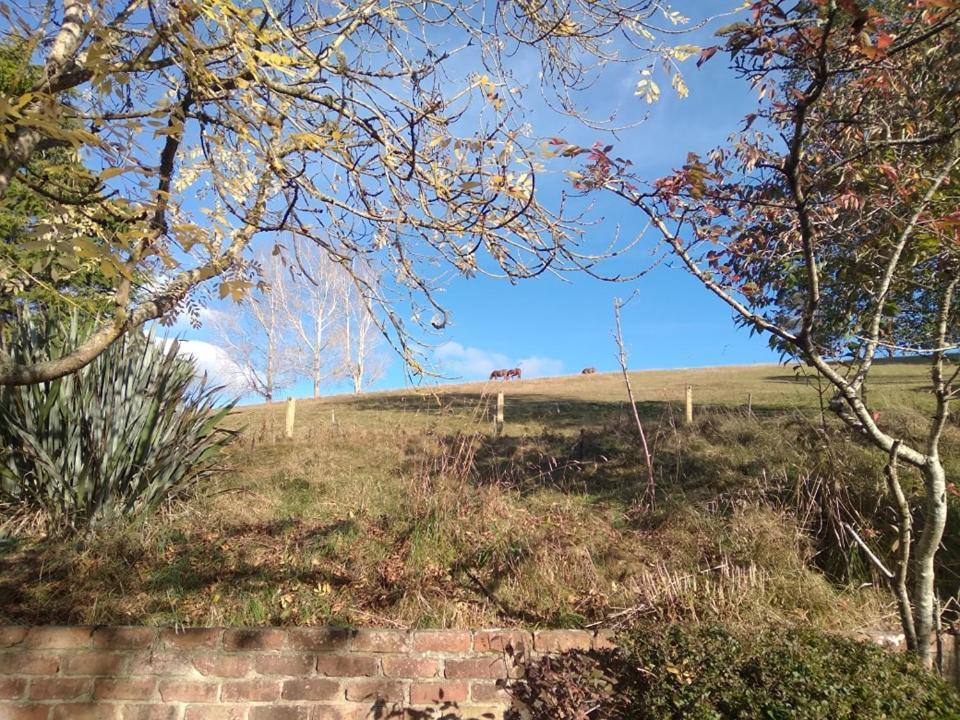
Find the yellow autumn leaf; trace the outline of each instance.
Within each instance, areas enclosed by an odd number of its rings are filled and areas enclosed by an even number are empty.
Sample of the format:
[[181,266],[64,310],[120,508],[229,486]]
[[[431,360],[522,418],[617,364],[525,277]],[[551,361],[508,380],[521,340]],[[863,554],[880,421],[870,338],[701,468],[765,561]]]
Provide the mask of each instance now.
[[671,81],[674,88],[677,94],[680,98],[686,98],[689,94],[689,90],[681,75],[677,74],[674,74]]
[[100,176],[101,180],[107,180],[117,176],[127,171],[130,168],[120,167],[111,167],[101,171]]
[[[640,96],[645,98],[648,104],[651,104],[658,101],[660,96],[660,89],[656,82],[651,77],[643,77],[638,83],[635,90],[635,95]],[[645,70],[642,74],[649,76],[650,72]]]
[[695,55],[697,55],[701,52],[701,48],[698,46],[690,44],[674,46],[670,51],[672,57],[679,61],[684,61]]

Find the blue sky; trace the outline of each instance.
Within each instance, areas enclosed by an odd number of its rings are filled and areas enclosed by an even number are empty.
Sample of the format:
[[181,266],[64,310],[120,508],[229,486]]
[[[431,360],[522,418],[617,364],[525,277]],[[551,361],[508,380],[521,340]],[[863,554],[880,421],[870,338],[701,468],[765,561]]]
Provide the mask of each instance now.
[[[632,284],[606,283],[586,276],[542,277],[514,284],[489,278],[452,279],[442,297],[452,316],[445,331],[424,339],[436,347],[430,352],[449,376],[469,380],[485,377],[491,367],[522,365],[527,376],[575,373],[590,365],[602,372],[617,369],[613,336],[613,298],[638,293],[622,315],[631,369],[686,367],[777,361],[765,339],[736,328],[726,307],[680,269],[664,265]],[[703,152],[725,141],[754,103],[749,88],[731,74],[724,55],[718,54],[698,70],[693,58],[682,65],[690,96],[680,99],[661,78],[662,100],[651,105],[632,93],[643,67],[616,66],[605,68],[599,82],[579,99],[594,117],[604,117],[615,110],[623,123],[648,116],[643,123],[612,138],[558,118],[532,102],[524,120],[532,124],[540,137],[560,136],[584,145],[599,140],[616,145],[615,154],[632,159],[640,175],[653,180],[681,164],[689,151]],[[627,238],[640,230],[640,216],[616,198],[596,196],[589,239],[598,243],[620,231]],[[560,192],[567,166],[556,166],[537,182],[541,200]],[[628,257],[605,266],[607,273],[636,271],[649,259],[643,244]],[[372,389],[398,388],[407,383],[401,360],[394,358],[385,375]],[[187,340],[215,343],[208,327],[195,330],[178,324],[177,330]],[[670,44],[714,45],[712,30],[674,39]],[[696,18],[698,8],[714,3],[675,3],[675,8]],[[279,395],[305,396],[310,392],[305,381]],[[229,303],[212,305],[214,311],[231,312]],[[329,388],[330,392],[346,390],[342,386]]]

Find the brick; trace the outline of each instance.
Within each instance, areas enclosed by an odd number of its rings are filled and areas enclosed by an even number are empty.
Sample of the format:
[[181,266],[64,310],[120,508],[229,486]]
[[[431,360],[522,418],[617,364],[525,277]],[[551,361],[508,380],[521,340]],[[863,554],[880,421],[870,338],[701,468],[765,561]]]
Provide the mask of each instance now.
[[488,679],[505,678],[508,674],[508,667],[503,657],[486,657],[484,658],[456,659],[447,659],[444,664],[444,674],[446,678],[455,679]]
[[101,651],[94,651],[85,653],[73,654],[64,656],[62,664],[63,674],[70,675],[108,676],[121,674],[126,664],[126,657],[119,654]]
[[116,720],[117,716],[118,706],[99,703],[74,703],[72,704],[62,704],[54,706],[51,716],[51,720]]
[[218,683],[210,682],[183,680],[174,680],[172,681],[162,681],[159,685],[159,692],[163,702],[213,702],[217,700],[218,692]]
[[93,629],[89,627],[44,627],[31,628],[24,643],[28,647],[38,649],[83,649],[91,647],[92,641]]
[[28,633],[29,628],[24,626],[0,626],[0,648],[8,648],[22,643]]
[[292,628],[287,631],[286,641],[287,647],[294,650],[327,652],[332,651],[345,650],[349,648],[350,641],[356,631],[346,628],[323,627],[303,627],[299,628]]
[[36,678],[31,681],[28,693],[31,700],[73,700],[89,693],[91,684],[90,680],[83,678],[56,678]]
[[246,705],[221,705],[213,706],[193,705],[187,707],[184,716],[184,720],[246,720],[247,716],[247,709]]
[[310,678],[306,679],[295,679],[284,681],[282,689],[282,699],[293,701],[309,700],[313,701],[334,700],[339,697],[340,690],[338,682],[319,678]]
[[266,702],[272,702],[280,699],[280,683],[276,681],[260,680],[246,680],[222,683],[221,700],[227,702],[239,701]]
[[178,712],[179,708],[175,705],[151,704],[142,704],[138,705],[124,705],[120,714],[122,720],[176,720],[178,716]]
[[367,677],[379,675],[379,658],[356,655],[322,655],[317,658],[316,667],[317,672],[321,675],[332,677]]
[[159,652],[139,654],[131,658],[128,669],[128,673],[133,676],[148,675],[155,675],[167,677],[194,677],[195,670],[192,659],[189,655]]
[[466,700],[469,693],[469,686],[467,682],[459,681],[451,681],[447,682],[413,682],[410,687],[410,703],[417,705],[440,703],[458,703]]
[[26,679],[20,678],[0,678],[0,700],[14,700],[22,698],[26,685]]
[[568,630],[547,630],[536,632],[534,636],[534,651],[552,653],[573,650],[590,650],[592,643],[591,633],[586,631]]
[[149,699],[153,696],[157,683],[154,679],[122,679],[118,680],[106,679],[97,679],[94,688],[94,698],[100,700],[144,700]]
[[292,706],[254,707],[249,710],[249,720],[309,720],[310,714],[310,706],[302,705],[304,706]]
[[[403,716],[403,712],[393,712],[385,707],[378,706],[373,710],[364,705],[313,705],[311,720],[371,720],[382,718],[392,720],[407,720]],[[420,716],[420,720],[428,720],[429,716]]]
[[161,630],[160,638],[167,647],[183,650],[214,649],[220,647],[223,630],[218,628],[188,628],[174,629],[173,628]]
[[205,655],[192,658],[193,666],[201,675],[234,678],[245,676],[250,668],[251,662],[250,658],[242,656],[216,655]]
[[593,636],[592,643],[593,649],[602,650],[611,650],[616,648],[617,646],[613,639],[615,635],[613,631],[605,630],[600,630]]
[[475,702],[486,703],[510,703],[511,697],[507,690],[494,682],[473,682],[471,685],[470,694],[471,700]]
[[474,633],[474,651],[484,653],[490,652],[501,653],[509,653],[521,650],[530,651],[533,646],[531,634],[527,632],[516,630],[484,630]]
[[293,654],[285,654],[281,655],[269,655],[257,656],[254,661],[254,667],[257,673],[264,675],[295,676],[312,674],[316,661],[313,655]]
[[471,648],[472,637],[470,632],[464,631],[454,631],[439,630],[435,631],[417,631],[413,637],[413,651],[420,653],[461,653],[468,652]]
[[143,649],[150,648],[157,640],[159,634],[157,628],[135,627],[102,627],[95,630],[93,636],[93,646],[99,648],[120,650]]
[[382,660],[383,675],[392,678],[428,678],[436,676],[440,664],[437,660],[413,658],[406,656],[385,656]]
[[0,720],[47,720],[50,713],[50,705],[21,705],[5,704],[0,706]]
[[401,682],[378,679],[347,680],[345,690],[345,696],[348,701],[369,703],[380,702],[404,702],[404,686]]
[[[379,705],[375,708],[370,708],[366,705],[344,705],[314,705],[309,720],[373,720],[377,719],[392,720],[407,720],[402,710],[398,711],[384,706]],[[429,720],[430,716],[421,715],[417,720]],[[446,720],[452,720],[452,718],[446,718]]]
[[0,675],[16,674],[23,675],[52,675],[58,672],[61,663],[59,657],[49,655],[30,653],[8,653],[0,655]]
[[277,629],[228,629],[224,631],[223,642],[224,649],[231,652],[246,651],[264,651],[279,650],[283,648],[287,633]]
[[403,631],[366,629],[359,629],[353,639],[352,650],[363,652],[404,652],[408,650],[409,632]]

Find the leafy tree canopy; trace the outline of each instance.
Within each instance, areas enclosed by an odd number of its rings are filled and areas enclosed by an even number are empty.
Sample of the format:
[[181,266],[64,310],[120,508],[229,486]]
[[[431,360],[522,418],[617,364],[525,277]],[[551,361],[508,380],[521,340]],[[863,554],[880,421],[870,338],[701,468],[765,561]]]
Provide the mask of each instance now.
[[[291,237],[316,244],[345,267],[380,266],[386,272],[356,273],[355,281],[365,297],[388,308],[386,328],[414,366],[407,324],[392,301],[409,296],[413,321],[443,326],[447,315],[435,296],[438,267],[476,273],[485,254],[501,274],[514,278],[533,276],[562,264],[589,264],[576,248],[577,226],[567,216],[562,198],[548,209],[535,196],[538,145],[523,117],[522,95],[529,76],[519,77],[509,68],[513,57],[529,58],[542,81],[536,84],[561,111],[576,113],[571,93],[588,85],[598,64],[655,53],[658,27],[683,20],[658,0],[588,0],[529,2],[370,0],[355,3],[113,0],[8,5],[7,40],[24,46],[40,67],[38,76],[4,98],[0,171],[0,196],[7,197],[16,180],[57,202],[55,235],[67,239],[55,252],[73,263],[91,262],[113,284],[113,312],[89,339],[62,358],[31,367],[0,359],[0,383],[29,383],[75,370],[132,327],[190,306],[191,292],[210,280],[221,297],[241,298],[257,281],[247,250],[259,238]],[[81,156],[95,182],[75,188],[37,182],[28,169],[39,152],[62,147]],[[387,278],[382,286],[364,283],[366,276]],[[77,241],[89,232],[97,243]]]
[[[758,91],[758,105],[729,143],[702,157],[691,153],[683,167],[651,184],[633,176],[628,163],[608,155],[609,148],[575,149],[576,154],[588,153],[587,168],[577,183],[584,189],[603,188],[621,195],[648,217],[666,252],[733,309],[739,323],[770,335],[775,346],[807,363],[831,383],[838,394],[833,405],[843,420],[889,455],[888,480],[899,507],[902,555],[896,587],[907,643],[928,661],[936,606],[934,559],[946,520],[946,481],[938,448],[960,371],[949,353],[960,349],[960,209],[960,2],[953,0],[871,3],[848,0],[757,1],[746,18],[721,30],[734,70]],[[923,438],[903,438],[904,428],[884,427],[865,399],[862,389],[879,350],[928,357],[934,406]],[[911,548],[911,510],[900,489],[895,468],[899,459],[919,469],[924,478],[923,526]],[[720,47],[704,49],[700,62],[708,60]],[[912,574],[912,592],[907,591],[907,574]]]
[[[51,229],[56,221],[57,204],[46,191],[32,189],[55,187],[76,196],[79,189],[92,187],[94,180],[70,149],[50,148],[36,153],[23,171],[30,179],[30,185],[14,177],[0,207],[0,311],[9,317],[17,303],[43,303],[49,306],[69,304],[91,312],[107,309],[106,295],[111,287],[93,262],[78,259],[67,240],[77,240],[84,243],[96,243],[96,235],[69,238],[56,236]],[[24,94],[39,79],[39,67],[30,65],[27,51],[22,44],[0,45],[0,93],[9,96]]]

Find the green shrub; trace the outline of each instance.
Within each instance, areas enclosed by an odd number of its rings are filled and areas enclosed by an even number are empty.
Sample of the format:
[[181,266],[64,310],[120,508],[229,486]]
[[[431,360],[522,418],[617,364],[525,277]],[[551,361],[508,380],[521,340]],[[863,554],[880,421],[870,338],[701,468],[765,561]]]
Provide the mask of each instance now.
[[587,717],[610,720],[878,720],[946,720],[960,717],[960,696],[941,679],[923,669],[912,656],[814,630],[770,629],[749,637],[737,636],[722,628],[673,626],[661,631],[631,631],[620,638],[621,650],[603,653],[570,654],[564,658],[547,658],[529,667],[512,689],[514,697],[531,710],[530,720],[561,720]]
[[[130,518],[153,510],[173,493],[210,473],[220,450],[233,436],[217,427],[234,403],[215,409],[217,388],[208,386],[205,379],[197,382],[192,363],[178,356],[177,341],[164,345],[152,334],[127,334],[79,372],[51,382],[0,389],[0,501],[9,514],[36,516],[52,532],[87,528],[119,518]],[[18,362],[35,361],[55,357],[87,336],[76,316],[66,322],[24,311],[9,321],[3,336],[4,351]]]

